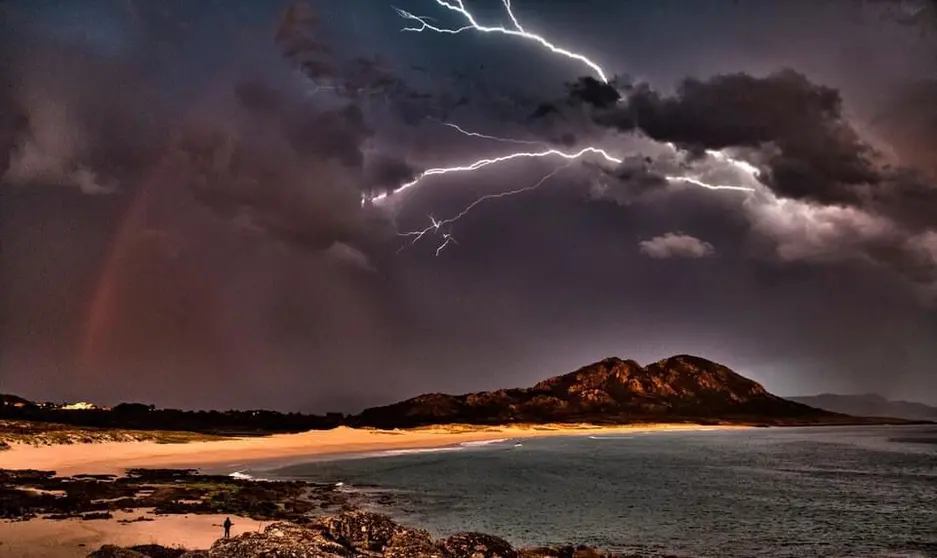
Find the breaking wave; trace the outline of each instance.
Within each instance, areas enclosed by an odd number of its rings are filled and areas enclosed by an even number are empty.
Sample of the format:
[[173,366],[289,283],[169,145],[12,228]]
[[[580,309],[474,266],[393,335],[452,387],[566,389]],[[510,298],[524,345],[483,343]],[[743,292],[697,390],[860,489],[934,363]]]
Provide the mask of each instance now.
[[375,456],[394,456],[416,454],[460,451],[465,448],[461,446],[450,446],[435,448],[426,448],[404,449],[386,450],[371,455]]
[[481,447],[494,444],[503,443],[509,440],[506,438],[499,439],[477,441],[469,441],[460,443],[460,446],[465,447]]
[[229,474],[228,476],[235,479],[242,480],[257,480],[255,477],[249,474],[242,471],[236,471]]

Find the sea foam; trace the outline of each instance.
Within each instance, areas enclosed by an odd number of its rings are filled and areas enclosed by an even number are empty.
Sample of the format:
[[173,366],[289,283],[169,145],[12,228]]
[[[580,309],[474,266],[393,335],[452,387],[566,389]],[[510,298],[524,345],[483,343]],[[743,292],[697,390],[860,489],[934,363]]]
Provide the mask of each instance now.
[[481,447],[494,444],[503,443],[509,440],[506,438],[499,439],[477,441],[469,441],[460,443],[460,446],[465,447]]
[[393,456],[414,454],[433,453],[460,451],[465,448],[462,446],[446,446],[448,447],[430,448],[400,449],[382,451],[371,455],[378,456]]

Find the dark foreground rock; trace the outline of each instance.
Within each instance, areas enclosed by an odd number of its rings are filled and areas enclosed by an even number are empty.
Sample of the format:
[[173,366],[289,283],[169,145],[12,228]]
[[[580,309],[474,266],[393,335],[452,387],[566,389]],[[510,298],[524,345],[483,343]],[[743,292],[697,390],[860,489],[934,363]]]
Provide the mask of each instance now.
[[153,544],[148,544],[127,548],[123,548],[112,545],[104,545],[98,550],[88,555],[88,558],[208,558],[208,553],[201,551],[188,551],[176,548],[169,548]]
[[355,555],[352,549],[339,543],[322,529],[302,527],[295,524],[282,522],[272,524],[266,527],[263,532],[247,533],[228,539],[218,539],[208,553],[209,558],[230,558],[291,557],[302,558],[309,557],[338,558]]
[[87,558],[155,558],[138,552],[129,548],[123,548],[112,545],[103,545],[100,549],[89,554]]
[[[258,481],[237,479],[220,475],[200,475],[195,470],[153,469],[130,469],[125,476],[77,475],[73,477],[57,477],[53,471],[20,470],[0,470],[0,519],[26,520],[38,517],[60,520],[75,518],[86,520],[105,520],[113,518],[111,512],[144,509],[153,511],[150,515],[171,514],[215,514],[236,515],[259,520],[279,520],[301,522],[310,516],[335,513],[352,505],[350,496],[329,485],[292,481]],[[153,518],[142,515],[131,521],[147,521]]]
[[303,524],[279,522],[268,525],[262,532],[245,533],[228,539],[218,539],[208,551],[185,551],[150,545],[125,549],[108,545],[90,554],[89,558],[345,558],[359,557],[382,558],[611,558],[615,556],[589,547],[570,547],[515,549],[505,539],[481,533],[458,533],[441,540],[434,540],[427,531],[401,526],[384,515],[354,509],[336,516],[313,520]]

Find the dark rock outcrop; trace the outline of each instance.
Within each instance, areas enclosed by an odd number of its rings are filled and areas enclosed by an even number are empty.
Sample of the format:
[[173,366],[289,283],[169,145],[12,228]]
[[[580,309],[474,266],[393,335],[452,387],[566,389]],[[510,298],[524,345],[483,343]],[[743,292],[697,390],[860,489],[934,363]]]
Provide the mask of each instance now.
[[179,558],[189,553],[189,558],[193,558],[192,554],[180,548],[170,548],[154,544],[143,545],[133,546],[128,549],[147,556],[150,558]]
[[89,554],[87,558],[153,558],[147,555],[128,548],[123,548],[112,545],[103,545],[100,549]]
[[261,532],[244,533],[233,538],[216,540],[209,551],[185,551],[152,545],[124,549],[108,545],[90,554],[89,558],[357,558],[611,558],[610,554],[602,553],[590,547],[560,547],[525,549],[515,549],[505,540],[495,536],[471,532],[458,533],[440,541],[434,541],[427,531],[400,526],[384,515],[358,510],[332,517],[314,520],[304,525],[282,522],[269,525]]
[[[56,477],[52,471],[13,470],[0,469],[0,519],[27,519],[40,515],[50,519],[67,519],[100,520],[112,518],[112,512],[120,510],[150,509],[157,514],[221,514],[243,516],[258,520],[303,521],[313,514],[331,513],[351,504],[351,495],[341,492],[334,485],[308,483],[300,481],[271,481],[238,479],[223,475],[201,475],[192,470],[130,469],[124,477],[81,475],[73,477]],[[121,519],[122,523],[151,520],[144,513],[134,519]]]
[[247,533],[228,539],[217,540],[208,553],[208,558],[275,557],[344,557],[371,556],[391,558],[454,558],[459,555],[448,553],[424,530],[404,527],[394,522],[384,515],[355,509],[337,516],[315,520],[304,525],[283,522],[271,524],[261,533]]
[[228,539],[220,539],[214,543],[208,553],[209,558],[320,558],[342,558],[356,555],[353,550],[335,541],[327,532],[320,529],[309,528],[289,523],[281,522],[268,525],[263,532],[242,534]]
[[498,537],[481,533],[471,532],[456,533],[443,541],[440,545],[448,555],[454,558],[518,558],[520,554],[506,541]]
[[333,539],[349,547],[358,550],[386,553],[396,556],[411,556],[414,549],[420,549],[431,554],[438,551],[429,533],[421,529],[410,529],[397,524],[384,515],[360,510],[354,510],[336,516],[314,521],[311,526],[320,528]]
[[435,542],[427,532],[421,529],[404,529],[394,534],[389,545],[384,553],[384,558],[448,558],[448,555]]
[[740,421],[772,424],[809,423],[825,420],[836,422],[839,415],[783,399],[767,392],[761,385],[738,374],[724,366],[699,357],[679,355],[644,366],[632,360],[608,358],[567,374],[545,380],[530,388],[508,389],[462,395],[428,394],[387,406],[368,409],[349,420],[354,426],[401,427],[453,423],[489,424],[562,422],[623,423],[647,421],[684,421],[703,422]]

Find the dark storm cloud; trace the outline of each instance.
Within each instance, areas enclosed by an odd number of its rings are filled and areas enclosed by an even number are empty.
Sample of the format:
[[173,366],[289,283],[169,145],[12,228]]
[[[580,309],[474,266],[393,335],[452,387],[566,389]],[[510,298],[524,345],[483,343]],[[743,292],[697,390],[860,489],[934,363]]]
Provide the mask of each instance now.
[[384,190],[393,189],[414,179],[420,171],[405,160],[377,152],[366,161],[366,172],[369,177],[369,184],[376,188]]
[[[132,180],[141,166],[146,164],[149,151],[157,145],[162,131],[156,118],[159,104],[151,95],[146,73],[130,60],[101,56],[85,45],[40,43],[27,37],[2,59],[0,69],[10,80],[2,125],[4,171],[0,181],[10,185],[61,185],[79,188],[86,193],[106,193],[117,189],[122,181]],[[106,95],[101,95],[97,88],[102,83],[121,84]]]
[[331,56],[331,49],[316,38],[319,21],[309,2],[295,1],[289,4],[281,19],[275,36],[275,40],[285,58],[305,73],[313,82],[323,78],[337,78],[337,70]]
[[[778,199],[795,201],[804,205],[748,203],[753,228],[777,241],[777,254],[783,259],[825,260],[855,258],[888,266],[931,294],[937,282],[937,261],[929,249],[928,232],[937,229],[937,188],[920,170],[889,165],[884,157],[867,144],[846,119],[841,94],[833,88],[812,83],[804,75],[788,69],[760,77],[744,74],[718,75],[705,80],[684,79],[672,95],[665,95],[645,84],[621,86],[621,95],[615,87],[585,77],[569,87],[569,104],[587,107],[590,118],[601,126],[673,144],[687,155],[687,163],[703,164],[707,150],[740,149],[761,169],[757,177]],[[635,181],[635,175],[656,178],[646,170],[632,166],[616,172],[626,192]],[[926,122],[934,100],[919,95],[917,106],[899,109],[902,115],[917,114]]]
[[624,159],[620,165],[610,169],[603,166],[596,167],[597,175],[593,183],[592,192],[593,197],[613,200],[620,204],[629,204],[655,193],[664,191],[669,183],[666,177],[654,169],[654,161],[651,157],[643,156],[632,156]]
[[640,132],[657,141],[672,143],[692,155],[701,155],[704,151],[731,148],[748,148],[758,150],[762,171],[758,178],[778,196],[827,205],[848,205],[887,215],[910,227],[923,228],[937,226],[937,190],[913,172],[888,168],[845,119],[842,99],[838,90],[810,82],[805,76],[792,70],[785,70],[762,77],[740,74],[719,75],[706,80],[687,79],[680,83],[674,95],[664,95],[644,83],[628,88],[620,101],[614,87],[585,78],[571,88],[571,100],[594,106],[593,118],[599,124],[625,132]]
[[284,100],[281,93],[258,79],[242,80],[234,86],[234,92],[237,99],[247,111],[263,114],[276,114]]
[[349,104],[339,109],[317,112],[306,107],[302,110],[296,110],[289,120],[284,120],[284,131],[291,146],[298,154],[315,157],[334,158],[349,167],[361,168],[364,160],[361,144],[374,133],[366,122],[361,108],[353,104]]
[[233,122],[232,118],[224,128],[211,119],[204,123],[197,118],[188,124],[183,137],[174,146],[178,163],[197,199],[222,215],[256,227],[293,244],[314,250],[326,249],[334,242],[354,242],[367,232],[360,197],[362,156],[354,139],[356,124],[353,118],[350,125],[340,113],[326,112],[298,126],[298,131],[269,122]]
[[885,133],[899,160],[903,164],[921,169],[927,173],[932,180],[937,180],[937,159],[933,155],[937,149],[937,79],[920,79],[903,85],[890,94],[884,107],[874,120],[874,125]]
[[[134,192],[145,177],[170,156],[179,180],[189,185],[197,199],[225,215],[298,245],[318,251],[336,242],[355,242],[371,234],[383,234],[387,224],[360,203],[361,193],[393,187],[416,172],[407,162],[386,153],[365,157],[366,143],[375,135],[362,104],[374,95],[386,95],[391,84],[404,87],[392,74],[360,60],[345,70],[330,73],[333,94],[310,98],[283,86],[291,62],[307,72],[306,59],[312,52],[328,60],[330,49],[310,39],[300,43],[284,41],[284,28],[302,24],[305,32],[313,31],[312,22],[297,16],[297,2],[287,11],[277,39],[287,59],[280,72],[268,71],[264,77],[219,76],[219,80],[187,102],[167,94],[159,68],[147,68],[149,54],[129,51],[116,56],[98,52],[87,44],[28,37],[3,57],[4,76],[12,76],[0,134],[4,170],[1,181],[14,186],[71,186],[88,193]],[[101,84],[117,85],[102,95]]]
[[282,52],[283,57],[309,80],[313,91],[328,91],[339,97],[370,106],[378,104],[393,111],[396,117],[411,125],[417,124],[421,119],[430,114],[448,113],[454,107],[467,101],[462,96],[454,104],[438,85],[430,92],[420,91],[410,86],[386,60],[378,55],[342,57],[331,48],[319,40],[319,20],[310,3],[302,0],[295,0],[289,4],[277,30],[275,39]]

